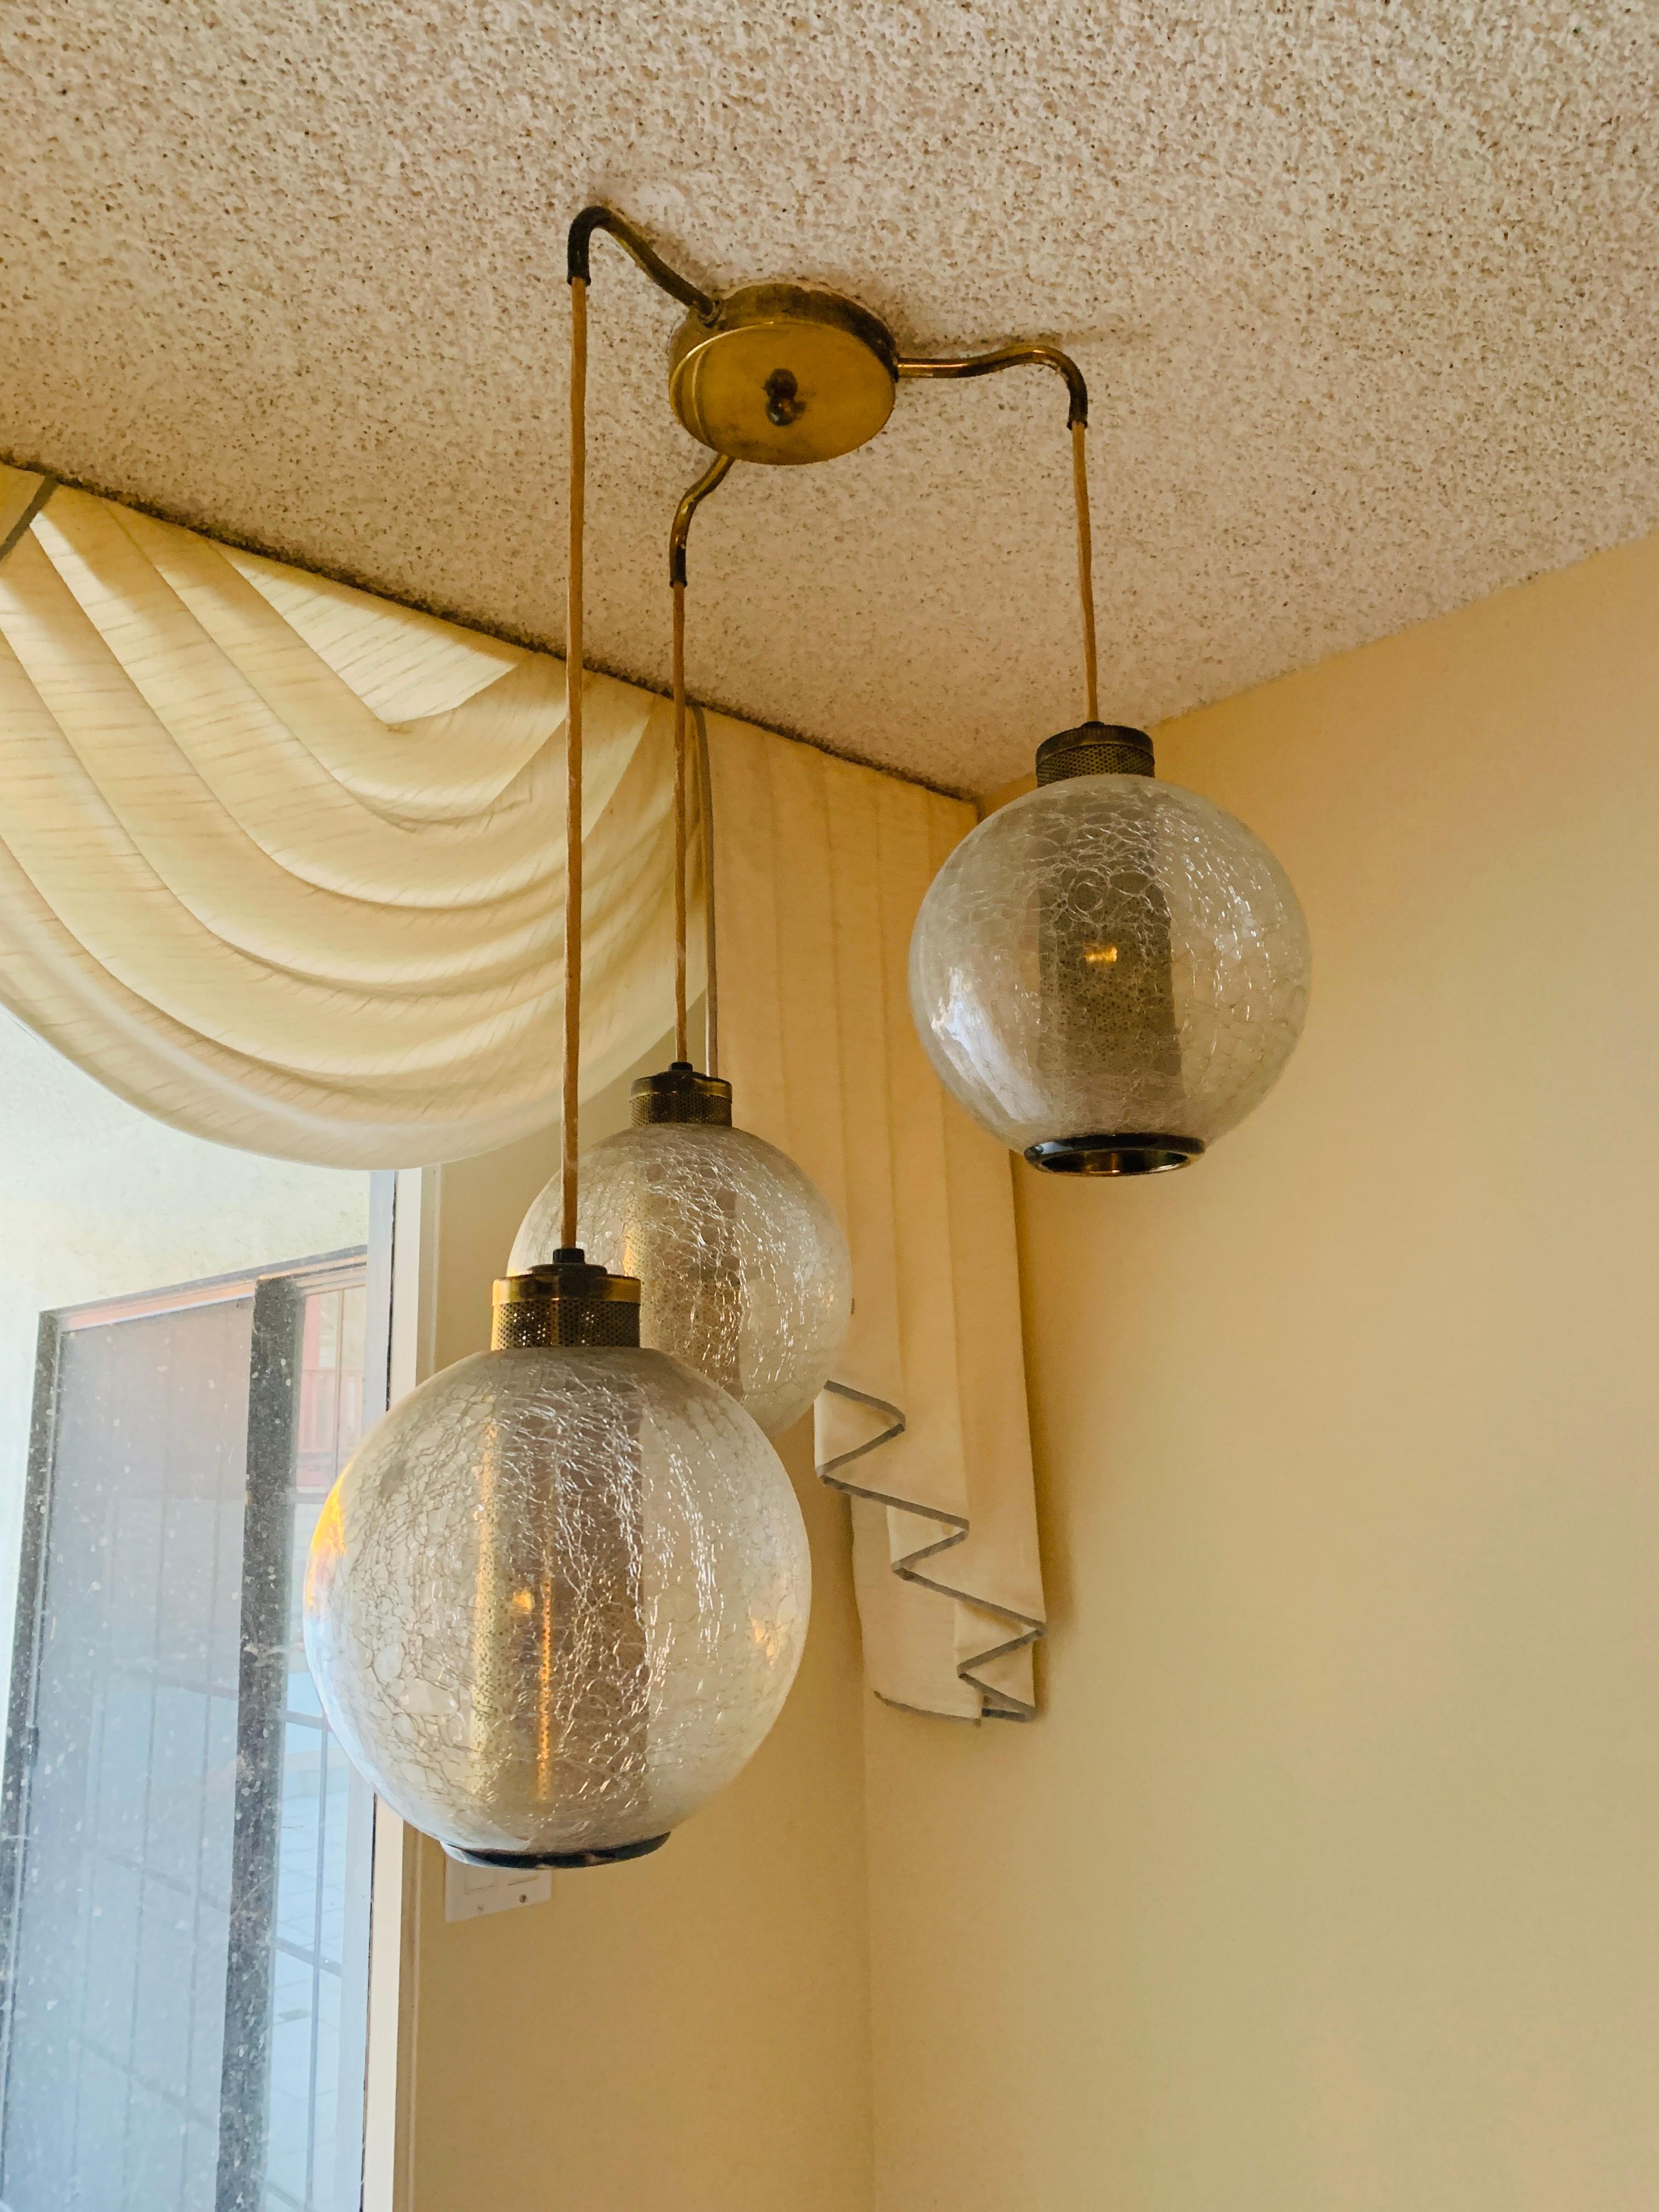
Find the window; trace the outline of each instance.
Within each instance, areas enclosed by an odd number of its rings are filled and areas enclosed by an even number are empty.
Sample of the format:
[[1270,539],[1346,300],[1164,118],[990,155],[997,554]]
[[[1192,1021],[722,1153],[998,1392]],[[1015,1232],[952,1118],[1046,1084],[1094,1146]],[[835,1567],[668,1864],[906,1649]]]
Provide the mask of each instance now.
[[[360,2196],[373,1801],[328,1730],[305,1668],[299,1612],[307,1545],[326,1490],[385,1389],[385,1314],[367,1287],[368,1178],[251,1158],[166,1130],[99,1091],[15,1024],[0,1024],[0,1087],[25,1101],[0,1152],[0,1505],[17,1508],[16,1615],[0,1840],[0,2203],[12,2212],[353,2212]],[[166,1269],[179,1255],[246,1262],[167,1287]],[[323,1256],[281,1257],[298,1227]],[[54,1302],[64,1287],[104,1294]]]

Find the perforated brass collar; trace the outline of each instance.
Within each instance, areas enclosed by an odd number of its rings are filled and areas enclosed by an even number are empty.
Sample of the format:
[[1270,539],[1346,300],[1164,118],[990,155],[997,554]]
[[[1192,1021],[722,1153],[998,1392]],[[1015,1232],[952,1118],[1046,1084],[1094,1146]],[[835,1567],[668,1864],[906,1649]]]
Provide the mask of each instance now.
[[1049,738],[1038,747],[1036,757],[1036,782],[1041,787],[1077,776],[1103,774],[1156,775],[1152,742],[1146,732],[1127,726],[1089,721]]
[[495,1280],[492,1293],[492,1350],[556,1346],[639,1346],[641,1284],[636,1278],[611,1274],[601,1267],[588,1263],[580,1249],[556,1252],[551,1261]]
[[668,1123],[696,1124],[729,1127],[732,1125],[732,1091],[729,1082],[700,1073],[687,1061],[675,1061],[665,1071],[635,1080],[630,1090],[630,1117],[635,1127]]

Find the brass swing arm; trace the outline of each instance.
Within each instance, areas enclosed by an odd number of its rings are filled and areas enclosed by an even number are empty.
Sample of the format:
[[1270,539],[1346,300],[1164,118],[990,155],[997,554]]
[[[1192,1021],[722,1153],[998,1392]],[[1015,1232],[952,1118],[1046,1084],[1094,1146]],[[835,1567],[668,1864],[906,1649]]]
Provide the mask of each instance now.
[[599,204],[586,207],[571,223],[568,237],[568,281],[590,282],[591,240],[600,230],[613,237],[657,286],[704,321],[712,321],[719,312],[719,301],[677,272],[659,256],[639,230],[624,217]]
[[721,483],[734,465],[730,455],[718,454],[707,471],[687,490],[677,507],[670,533],[669,558],[669,579],[672,586],[684,586],[687,580],[687,544],[691,520],[699,504]]
[[1087,424],[1088,398],[1086,382],[1078,363],[1058,346],[1036,342],[1011,343],[981,354],[961,357],[936,359],[898,357],[894,366],[899,379],[951,379],[975,377],[1016,367],[1039,366],[1053,368],[1065,379],[1069,396],[1068,428]]
[[[677,1062],[689,1060],[687,952],[688,911],[686,874],[689,809],[685,653],[686,550],[690,523],[700,503],[722,483],[733,465],[731,457],[721,453],[679,501],[671,529],[669,562],[672,622],[672,693],[674,723],[675,936],[675,1049]],[[718,1075],[718,991],[715,964],[715,928],[711,888],[706,891],[706,1054],[710,1078]],[[706,886],[713,886],[713,859],[709,776],[704,727],[699,716],[700,794]]]
[[[583,209],[570,224],[568,238],[568,281],[586,284],[591,282],[591,250],[593,235],[600,231],[612,237],[659,288],[704,321],[712,321],[718,315],[720,301],[671,267],[630,222],[606,206],[596,203]],[[684,585],[686,580],[686,551],[690,524],[697,506],[721,483],[732,465],[732,457],[721,454],[679,501],[671,530],[669,566],[671,584]]]

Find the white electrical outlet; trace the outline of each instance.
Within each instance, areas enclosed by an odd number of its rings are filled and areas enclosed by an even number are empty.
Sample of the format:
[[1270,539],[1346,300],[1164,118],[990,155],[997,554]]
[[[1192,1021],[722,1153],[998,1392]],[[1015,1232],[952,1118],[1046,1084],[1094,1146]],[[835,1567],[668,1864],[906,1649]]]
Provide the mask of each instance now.
[[551,1900],[551,1869],[519,1871],[477,1866],[449,1856],[446,1861],[445,1917],[447,1923],[455,1923]]

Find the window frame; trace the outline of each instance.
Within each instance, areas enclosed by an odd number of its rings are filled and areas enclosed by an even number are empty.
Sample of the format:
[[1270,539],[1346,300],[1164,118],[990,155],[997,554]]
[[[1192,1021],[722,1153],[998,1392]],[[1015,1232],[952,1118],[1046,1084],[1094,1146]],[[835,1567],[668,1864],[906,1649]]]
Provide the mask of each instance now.
[[[293,1358],[292,1325],[301,1294],[349,1278],[365,1285],[364,1430],[434,1370],[439,1169],[371,1171],[368,1246],[289,1265],[240,1271],[172,1290],[91,1302],[42,1314],[37,1344],[3,1765],[0,1769],[0,2109],[10,2065],[13,1979],[45,1607],[54,1427],[63,1340],[74,1329],[251,1297],[254,1304],[250,1395],[277,1386],[272,1363]],[[361,2207],[363,2212],[407,2212],[410,2203],[419,1874],[418,1837],[377,1797],[370,1844],[368,1956]],[[239,1771],[249,1743],[242,1731],[263,1724],[246,1643],[284,1639],[286,1624],[276,1639],[245,1639],[240,1683],[238,1728]],[[235,1848],[240,1876],[244,1856],[268,1853],[270,1814],[245,1826],[239,1778]],[[259,1534],[252,1511],[244,1541]],[[260,1437],[254,1452],[272,1449]]]

